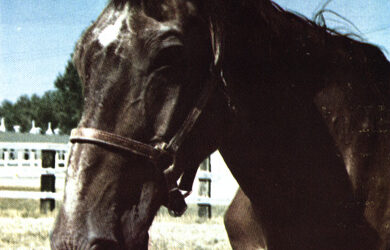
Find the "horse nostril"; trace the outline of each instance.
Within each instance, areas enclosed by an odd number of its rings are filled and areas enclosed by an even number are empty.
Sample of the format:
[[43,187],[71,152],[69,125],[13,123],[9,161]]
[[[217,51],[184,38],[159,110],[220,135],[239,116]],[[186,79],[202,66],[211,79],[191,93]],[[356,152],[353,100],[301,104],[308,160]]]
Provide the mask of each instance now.
[[91,247],[88,249],[93,250],[119,250],[119,246],[117,242],[112,240],[95,239],[91,241],[89,245]]

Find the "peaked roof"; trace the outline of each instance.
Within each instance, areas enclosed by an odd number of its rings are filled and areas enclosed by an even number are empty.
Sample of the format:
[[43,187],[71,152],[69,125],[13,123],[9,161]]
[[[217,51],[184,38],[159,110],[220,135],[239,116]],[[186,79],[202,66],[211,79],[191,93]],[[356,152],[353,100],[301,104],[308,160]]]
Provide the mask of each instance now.
[[36,134],[22,133],[4,132],[0,132],[0,144],[1,142],[28,143],[54,143],[67,144],[69,141],[69,136],[67,135],[48,135]]

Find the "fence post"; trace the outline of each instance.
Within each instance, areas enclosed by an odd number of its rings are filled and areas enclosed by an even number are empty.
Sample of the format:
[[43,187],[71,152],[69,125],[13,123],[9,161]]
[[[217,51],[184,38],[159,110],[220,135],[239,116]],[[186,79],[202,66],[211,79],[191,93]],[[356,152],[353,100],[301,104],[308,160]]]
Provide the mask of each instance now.
[[211,197],[211,170],[210,157],[208,157],[202,162],[200,166],[200,170],[204,172],[206,174],[201,175],[201,177],[199,177],[199,185],[198,196],[206,198],[206,202],[199,202],[198,205],[198,216],[201,217],[205,217],[210,218],[212,217],[212,213],[211,204],[209,201]]
[[[41,192],[55,192],[55,175],[53,174],[41,174]],[[55,168],[55,157],[56,151],[52,150],[42,150],[41,153],[42,164],[42,168]],[[55,207],[55,199],[49,198],[45,198],[47,199],[40,199],[40,209],[41,213],[47,213],[48,210],[53,211]]]

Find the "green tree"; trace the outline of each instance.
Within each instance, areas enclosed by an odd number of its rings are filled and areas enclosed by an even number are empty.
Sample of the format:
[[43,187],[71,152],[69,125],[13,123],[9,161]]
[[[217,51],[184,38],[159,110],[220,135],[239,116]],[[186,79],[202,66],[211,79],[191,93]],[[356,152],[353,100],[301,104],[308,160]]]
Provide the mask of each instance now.
[[18,124],[14,121],[16,121],[16,113],[14,110],[14,106],[10,101],[6,100],[4,101],[3,101],[0,107],[0,117],[1,117],[5,118],[6,122],[6,129],[10,131],[11,130],[13,129],[13,125],[14,125]]
[[31,128],[31,121],[35,120],[36,127],[42,127],[42,133],[46,131],[49,122],[52,122],[52,128],[60,128],[61,132],[68,134],[72,128],[76,127],[81,117],[83,105],[82,88],[81,81],[75,68],[73,62],[69,60],[63,74],[59,74],[54,83],[55,90],[45,92],[43,96],[33,95],[29,97],[26,95],[19,97],[15,104],[5,100],[0,107],[0,117],[4,117],[6,121],[7,130],[11,131],[14,125],[21,125],[21,132],[28,132]]
[[59,122],[56,116],[55,95],[56,91],[47,91],[42,97],[38,97],[34,94],[31,99],[32,107],[33,119],[36,120],[36,126],[40,127],[42,128],[42,132],[46,131],[48,127],[48,123],[51,122],[52,126],[52,128],[57,128],[59,123]]
[[14,110],[15,114],[17,114],[14,121],[14,125],[17,125],[16,124],[21,126],[21,131],[23,132],[27,132],[31,126],[30,125],[32,120],[34,120],[33,107],[31,101],[31,99],[26,95],[22,95],[24,96],[19,97],[17,101],[14,106]]

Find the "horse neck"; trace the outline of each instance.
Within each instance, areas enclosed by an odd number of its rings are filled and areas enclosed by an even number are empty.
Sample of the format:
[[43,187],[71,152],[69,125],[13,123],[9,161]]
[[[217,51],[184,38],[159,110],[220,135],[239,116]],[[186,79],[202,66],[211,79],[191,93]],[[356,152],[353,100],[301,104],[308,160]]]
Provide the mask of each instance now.
[[[259,182],[259,168],[263,163],[259,156],[263,145],[260,134],[267,130],[262,127],[278,114],[272,111],[267,113],[266,109],[279,111],[282,118],[288,119],[289,113],[282,113],[278,107],[285,99],[293,105],[302,103],[302,109],[296,108],[296,115],[304,111],[304,107],[314,103],[326,124],[343,159],[356,193],[367,204],[382,204],[377,206],[366,207],[367,219],[375,229],[383,228],[385,221],[390,221],[390,208],[386,201],[390,188],[387,181],[390,176],[388,151],[390,150],[389,135],[390,107],[389,89],[390,81],[390,65],[382,53],[377,47],[350,39],[344,36],[331,32],[293,14],[281,10],[265,1],[259,2],[259,6],[245,9],[241,17],[238,13],[226,27],[223,68],[229,95],[237,107],[238,121],[233,134],[235,138],[222,147],[222,153],[232,172],[246,193],[251,194],[254,184]],[[279,119],[280,123],[273,122],[278,126],[284,126],[283,119]],[[288,94],[296,95],[298,101],[294,101]],[[301,116],[295,119],[300,122]]]
[[[245,113],[239,118],[254,123],[252,135],[256,131],[257,123],[261,123],[275,114],[258,111],[263,107],[272,107],[281,104],[275,100],[283,98],[290,98],[289,94],[296,95],[296,99],[304,105],[314,102],[321,113],[334,139],[340,148],[347,162],[347,156],[361,159],[355,155],[362,151],[369,154],[377,140],[374,136],[368,136],[358,131],[375,131],[382,130],[384,124],[380,124],[379,119],[388,120],[386,110],[390,107],[388,99],[390,79],[390,65],[381,51],[377,47],[357,41],[318,26],[308,20],[285,11],[279,8],[268,1],[259,1],[250,5],[247,0],[246,5],[242,4],[243,11],[232,11],[225,19],[224,56],[223,67],[231,97],[238,107],[238,112]],[[346,147],[347,144],[357,146],[354,148]],[[238,128],[243,126],[241,122]]]

